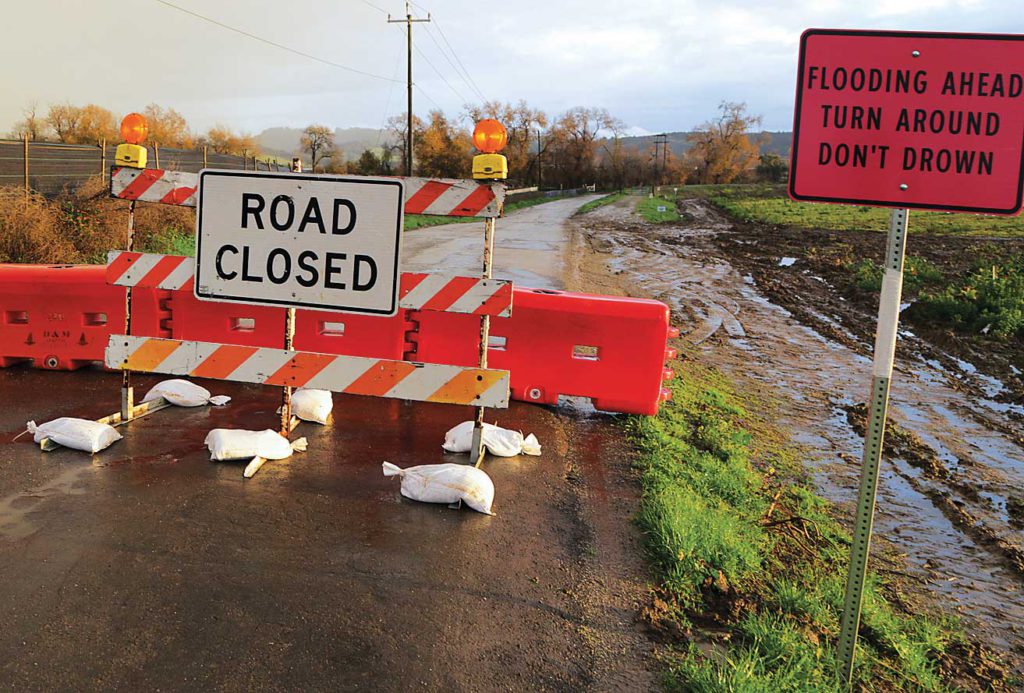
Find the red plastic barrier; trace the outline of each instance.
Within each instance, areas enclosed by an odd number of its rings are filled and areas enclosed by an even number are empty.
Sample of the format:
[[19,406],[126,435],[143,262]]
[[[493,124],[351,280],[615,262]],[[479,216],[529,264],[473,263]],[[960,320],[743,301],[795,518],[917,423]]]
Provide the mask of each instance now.
[[[513,399],[556,405],[560,396],[587,396],[598,410],[649,415],[656,414],[660,403],[672,395],[662,384],[673,375],[663,366],[670,355],[665,341],[679,332],[670,326],[668,306],[657,301],[530,289],[515,287],[512,317],[491,319],[491,342],[488,354],[488,367],[510,370]],[[419,334],[415,360],[469,366],[478,362],[479,317],[425,311],[417,313]]]
[[[103,360],[108,336],[113,332],[123,332],[125,309],[125,288],[106,284],[104,266],[0,265],[0,368],[27,361],[39,369],[74,370]],[[154,336],[170,336],[165,321],[169,316],[165,302],[167,293],[154,290],[138,290],[133,293],[133,320],[136,333]]]
[[[514,310],[510,318],[491,317],[490,367],[510,370],[513,399],[556,405],[560,396],[586,396],[600,410],[651,415],[672,395],[662,384],[673,376],[663,365],[676,354],[665,342],[679,333],[668,325],[668,307],[656,301],[518,288],[514,289]],[[40,368],[73,370],[102,360],[109,335],[123,331],[125,288],[105,283],[105,266],[0,265],[0,368],[27,361]],[[478,363],[479,316],[429,311],[401,311],[393,318],[298,310],[294,345],[297,350],[470,366]],[[284,308],[199,301],[188,291],[133,290],[133,334],[253,346],[280,346],[283,342]]]
[[[221,302],[198,301],[189,289],[171,292],[170,306],[172,313],[171,334],[176,339],[265,347],[282,347],[284,339],[285,308]],[[297,350],[401,360],[407,350],[406,333],[415,326],[407,321],[407,311],[401,311],[392,318],[299,309],[297,313],[293,346]]]

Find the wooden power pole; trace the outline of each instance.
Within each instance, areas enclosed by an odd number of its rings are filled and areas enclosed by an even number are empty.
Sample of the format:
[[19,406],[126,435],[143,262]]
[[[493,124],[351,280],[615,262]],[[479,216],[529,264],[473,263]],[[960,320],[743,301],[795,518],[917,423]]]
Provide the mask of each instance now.
[[412,24],[416,23],[431,22],[431,16],[429,12],[426,19],[412,17],[410,0],[406,0],[406,17],[402,19],[392,19],[389,13],[387,23],[406,23],[407,27],[407,121],[405,155],[405,172],[407,176],[413,176],[413,63]]

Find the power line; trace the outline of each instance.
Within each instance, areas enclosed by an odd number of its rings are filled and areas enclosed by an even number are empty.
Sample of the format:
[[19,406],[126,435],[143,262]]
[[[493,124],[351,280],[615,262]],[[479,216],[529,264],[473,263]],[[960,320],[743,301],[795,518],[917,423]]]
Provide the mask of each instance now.
[[[460,67],[461,71],[453,66],[457,73],[467,84],[483,101],[488,100],[475,82],[444,33],[439,23],[434,19],[433,23],[444,42]],[[430,12],[425,8],[414,0],[410,3],[415,7],[424,12]],[[442,54],[444,54],[447,60],[447,56],[442,49]],[[431,34],[432,40],[436,41]]]
[[368,6],[381,12],[381,13],[388,14],[386,10],[368,0],[360,0]]
[[326,65],[364,76],[390,82],[399,82],[401,81],[348,66],[304,52],[237,28],[171,3],[166,0],[154,0],[161,4],[233,32],[277,48]]
[[439,103],[432,98],[427,92],[422,89],[418,83],[413,86],[439,110],[443,110]]
[[[390,108],[390,104],[393,94],[394,84],[389,85],[389,92],[377,137],[377,146],[380,146],[384,128]],[[396,52],[395,65],[393,71],[393,76],[397,78],[398,71],[400,65],[401,51],[400,49]]]
[[428,27],[428,35],[438,50],[455,72],[462,80],[483,102],[487,100],[471,81],[466,78],[448,55],[448,54],[441,46]]
[[421,50],[418,46],[414,46],[415,50],[433,70],[440,78],[465,105],[468,101],[444,76]]
[[451,52],[456,61],[462,68],[463,73],[476,92],[486,101],[481,90],[479,88],[466,68],[444,33],[439,23],[438,24],[435,19],[434,25]]

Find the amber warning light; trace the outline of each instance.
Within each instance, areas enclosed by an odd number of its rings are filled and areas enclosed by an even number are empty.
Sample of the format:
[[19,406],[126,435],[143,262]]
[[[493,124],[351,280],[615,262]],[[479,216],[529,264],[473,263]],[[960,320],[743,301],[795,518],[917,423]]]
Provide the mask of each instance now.
[[138,113],[130,113],[122,119],[120,127],[120,134],[125,143],[118,145],[115,155],[116,165],[121,167],[146,168],[147,160],[147,150],[141,144],[148,135],[148,124],[145,117]]
[[473,179],[507,179],[507,159],[502,155],[497,153],[505,147],[508,139],[507,130],[499,121],[492,119],[485,119],[478,122],[474,129],[473,136],[474,146],[482,153],[473,158]]

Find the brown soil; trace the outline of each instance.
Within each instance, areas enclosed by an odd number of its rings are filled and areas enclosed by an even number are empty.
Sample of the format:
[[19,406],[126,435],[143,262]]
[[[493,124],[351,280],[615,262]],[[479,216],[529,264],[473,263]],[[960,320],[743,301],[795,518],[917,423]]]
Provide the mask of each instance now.
[[[877,298],[856,288],[848,268],[853,259],[882,256],[885,238],[880,233],[810,232],[735,223],[701,200],[681,201],[682,221],[653,226],[632,211],[633,199],[579,217],[567,289],[656,298],[668,303],[691,356],[714,365],[732,379],[740,392],[750,392],[757,414],[789,431],[819,492],[835,502],[841,520],[849,522],[859,479],[859,458],[863,440],[849,411],[863,401],[868,385]],[[1024,459],[1024,423],[1011,407],[1021,401],[1020,354],[1010,345],[985,341],[913,324],[901,332],[891,414],[906,435],[891,436],[884,464],[876,520],[875,567],[893,578],[894,599],[913,611],[938,604],[963,617],[970,636],[982,644],[974,652],[996,651],[1017,673],[1024,671],[1024,633],[1003,624],[1024,618],[1024,577],[1020,570],[1021,542],[1019,513]],[[948,274],[965,269],[980,251],[991,252],[990,241],[911,237],[909,253],[930,259]],[[998,681],[998,668],[983,657],[965,662],[968,668],[990,669]],[[1024,242],[1009,241],[999,246],[1000,251],[1020,252]]]

